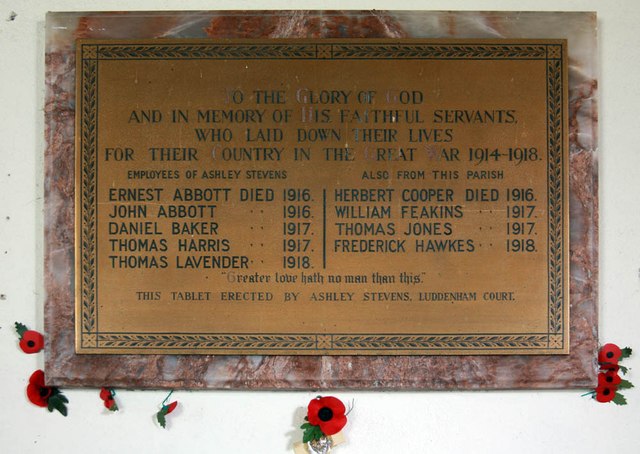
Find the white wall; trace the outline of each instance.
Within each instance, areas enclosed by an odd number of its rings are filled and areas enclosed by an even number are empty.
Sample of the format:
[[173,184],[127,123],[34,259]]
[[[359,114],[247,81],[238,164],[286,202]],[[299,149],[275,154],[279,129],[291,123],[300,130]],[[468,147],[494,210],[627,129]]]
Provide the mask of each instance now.
[[[43,366],[43,355],[26,355],[17,349],[13,323],[16,319],[42,331],[42,238],[43,180],[44,16],[46,11],[190,9],[252,9],[259,8],[306,9],[350,9],[595,10],[599,14],[601,74],[600,83],[600,228],[600,339],[638,348],[638,354],[626,362],[633,368],[629,378],[640,386],[640,329],[640,293],[640,134],[640,1],[636,0],[483,0],[385,1],[327,0],[323,1],[187,0],[120,0],[104,2],[97,0],[0,0],[0,295],[0,360],[0,453],[53,452],[173,452],[256,454],[286,453],[302,433],[296,429],[314,392],[175,392],[182,408],[171,420],[169,430],[159,429],[151,419],[165,392],[119,391],[118,396],[123,411],[113,415],[103,411],[97,390],[68,390],[70,414],[67,419],[31,405],[23,394],[30,372]],[[345,400],[355,399],[355,407],[346,430],[349,443],[336,449],[336,454],[431,453],[589,453],[593,452],[640,453],[640,391],[627,391],[628,407],[598,404],[576,390],[536,392],[343,392],[335,394]],[[18,14],[14,21],[7,21],[12,11]]]

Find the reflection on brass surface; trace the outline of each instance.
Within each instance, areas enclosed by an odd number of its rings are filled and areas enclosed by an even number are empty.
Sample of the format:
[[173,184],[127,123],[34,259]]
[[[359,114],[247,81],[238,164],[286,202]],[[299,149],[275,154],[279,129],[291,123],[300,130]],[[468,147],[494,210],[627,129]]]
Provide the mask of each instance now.
[[318,354],[564,354],[569,350],[567,78],[566,43],[560,40],[177,40],[77,41],[76,160],[76,344],[79,353]]

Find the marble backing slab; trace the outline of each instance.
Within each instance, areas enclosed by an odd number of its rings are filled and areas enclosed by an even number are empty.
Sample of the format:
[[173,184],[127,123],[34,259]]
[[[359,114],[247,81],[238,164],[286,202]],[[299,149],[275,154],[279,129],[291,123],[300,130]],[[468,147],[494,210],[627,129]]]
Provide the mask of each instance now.
[[[45,370],[49,384],[60,386],[109,386],[136,388],[321,389],[493,389],[593,387],[596,381],[598,257],[597,118],[597,18],[593,13],[372,11],[302,11],[238,12],[210,12],[50,13],[47,18],[45,128],[45,325],[46,333]],[[74,158],[75,79],[74,40],[78,38],[167,38],[335,38],[346,37],[369,38],[567,38],[569,43],[570,81],[570,251],[571,265],[570,298],[570,356],[204,356],[170,355],[76,355],[74,348]]]

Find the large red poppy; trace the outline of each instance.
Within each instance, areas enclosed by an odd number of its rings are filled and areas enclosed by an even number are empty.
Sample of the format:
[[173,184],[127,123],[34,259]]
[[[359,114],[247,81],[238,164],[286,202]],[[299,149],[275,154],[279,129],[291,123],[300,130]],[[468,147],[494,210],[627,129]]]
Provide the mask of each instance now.
[[308,406],[308,412],[307,417],[310,424],[318,426],[324,434],[329,436],[338,433],[347,424],[347,418],[345,414],[346,409],[343,403],[338,399],[331,396],[321,397],[311,400]]
[[622,381],[621,377],[616,373],[618,372],[613,370],[609,370],[606,372],[602,372],[598,374],[598,386],[607,386],[616,388]]
[[599,385],[595,390],[596,394],[595,399],[599,402],[605,403],[613,400],[615,396],[616,392],[616,388],[613,386],[603,385]]
[[600,350],[598,356],[598,362],[602,364],[617,364],[622,355],[622,351],[616,344],[608,343],[603,346]]
[[42,370],[38,370],[33,373],[29,379],[29,384],[27,387],[27,398],[34,404],[41,407],[47,407],[49,398],[52,394],[53,388],[45,386],[45,380],[44,373]]
[[26,330],[22,335],[19,344],[20,348],[26,353],[31,354],[41,351],[44,345],[44,340],[43,336],[39,332],[31,330]]

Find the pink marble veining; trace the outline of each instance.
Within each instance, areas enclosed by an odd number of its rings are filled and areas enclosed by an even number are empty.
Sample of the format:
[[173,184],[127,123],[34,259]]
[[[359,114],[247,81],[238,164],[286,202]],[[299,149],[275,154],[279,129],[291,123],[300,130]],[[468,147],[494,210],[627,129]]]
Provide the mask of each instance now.
[[[483,389],[592,387],[596,378],[598,256],[596,18],[593,13],[495,13],[473,12],[352,12],[283,11],[275,12],[81,13],[51,13],[47,19],[46,80],[45,226],[46,346],[46,373],[50,383],[62,386],[103,386],[157,388],[318,389],[323,388],[397,389]],[[567,38],[569,43],[570,75],[570,137],[571,303],[571,354],[567,356],[317,356],[268,356],[76,355],[74,349],[74,133],[75,95],[74,38],[108,38],[207,37],[286,38],[380,37],[537,38]]]

